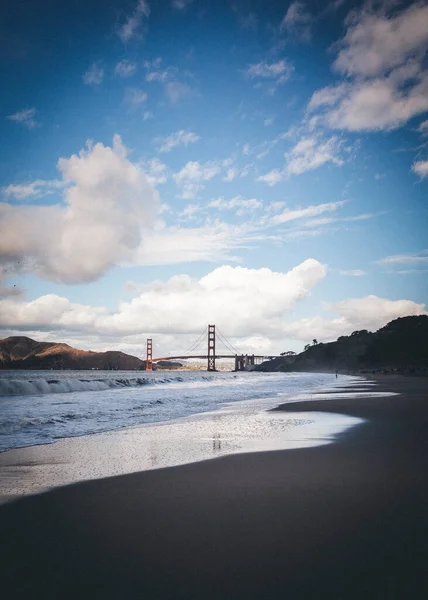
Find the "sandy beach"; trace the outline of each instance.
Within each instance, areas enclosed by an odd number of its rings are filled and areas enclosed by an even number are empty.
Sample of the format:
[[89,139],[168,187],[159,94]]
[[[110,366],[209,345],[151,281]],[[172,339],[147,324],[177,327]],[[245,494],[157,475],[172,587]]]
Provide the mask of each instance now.
[[[238,454],[192,464],[84,482],[0,506],[1,570],[2,591],[7,598],[140,598],[220,599],[333,598],[405,599],[426,598],[428,593],[427,493],[428,441],[428,379],[387,376],[378,379],[373,389],[382,392],[399,392],[397,396],[374,398],[341,398],[337,390],[331,398],[283,405],[276,410],[332,412],[365,419],[328,445],[292,450]],[[361,391],[368,389],[362,381]]]

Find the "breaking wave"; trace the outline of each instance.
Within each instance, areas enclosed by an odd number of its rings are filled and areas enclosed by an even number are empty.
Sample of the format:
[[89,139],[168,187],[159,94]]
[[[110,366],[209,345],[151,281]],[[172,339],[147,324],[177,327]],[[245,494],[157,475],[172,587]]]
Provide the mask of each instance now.
[[[55,393],[62,393],[110,390],[108,389],[132,388],[150,385],[177,383],[183,382],[184,378],[179,375],[174,376],[158,377],[144,377],[116,378],[86,379],[69,378],[55,379],[34,378],[26,380],[22,379],[0,379],[0,397],[11,396],[40,395]],[[201,375],[196,375],[192,378],[195,382],[212,380],[213,376]]]

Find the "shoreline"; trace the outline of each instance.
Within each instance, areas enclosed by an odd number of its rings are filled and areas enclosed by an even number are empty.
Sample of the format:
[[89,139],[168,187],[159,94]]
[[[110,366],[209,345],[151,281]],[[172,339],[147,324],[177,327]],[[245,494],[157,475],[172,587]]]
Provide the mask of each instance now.
[[[6,394],[4,415],[5,423],[1,428],[0,443],[1,451],[54,443],[59,439],[88,436],[100,433],[124,430],[131,427],[168,421],[216,410],[230,401],[275,397],[283,393],[287,396],[303,387],[310,389],[323,384],[333,385],[334,375],[316,374],[304,376],[297,374],[206,373],[201,375],[197,373],[153,373],[148,377],[129,379],[123,377],[104,380],[79,379],[79,372],[74,372],[75,377],[61,380],[0,380],[0,394],[11,391],[12,397]],[[14,399],[14,391],[23,394]]]
[[[303,404],[301,411],[288,415],[273,412],[280,401],[292,402],[294,398],[300,398],[302,394],[311,396],[318,390],[327,388],[334,392],[336,386],[331,382],[297,395],[292,392],[282,398],[275,397],[226,403],[216,410],[198,413],[176,419],[138,425],[107,431],[59,439],[53,443],[14,448],[0,454],[0,503],[14,501],[24,496],[47,492],[60,486],[74,484],[83,481],[193,463],[238,453],[289,449],[301,447],[320,446],[334,441],[335,435],[361,421],[341,414],[329,415],[319,412],[308,414]],[[357,381],[345,377],[342,383],[352,393]]]
[[0,534],[3,541],[0,558],[3,586],[14,593],[10,597],[82,598],[243,599],[324,598],[389,600],[428,597],[428,560],[426,499],[428,488],[428,396],[425,379],[390,376],[375,384],[375,391],[399,393],[390,397],[308,400],[279,407],[276,411],[317,410],[346,414],[365,419],[364,423],[339,436],[334,444],[311,448],[232,455],[213,460],[75,484],[0,506]]

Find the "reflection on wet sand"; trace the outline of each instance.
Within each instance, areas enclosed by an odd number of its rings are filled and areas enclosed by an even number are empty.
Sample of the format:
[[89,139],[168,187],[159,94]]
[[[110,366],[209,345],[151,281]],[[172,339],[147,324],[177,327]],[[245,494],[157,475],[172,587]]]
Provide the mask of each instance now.
[[0,455],[0,500],[6,500],[19,495],[37,493],[50,488],[89,479],[99,478],[140,471],[167,467],[204,460],[233,453],[273,450],[314,446],[329,443],[336,434],[361,421],[354,418],[340,415],[317,413],[280,413],[267,410],[279,405],[277,399],[249,401],[225,405],[222,410],[173,421],[82,437],[63,439],[53,444],[12,450]]

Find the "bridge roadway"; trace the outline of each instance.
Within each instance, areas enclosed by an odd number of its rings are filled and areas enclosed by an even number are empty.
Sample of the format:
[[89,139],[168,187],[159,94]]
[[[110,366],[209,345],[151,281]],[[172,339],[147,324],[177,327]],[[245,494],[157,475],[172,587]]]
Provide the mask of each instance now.
[[[209,355],[205,354],[206,355],[202,355],[170,356],[157,358],[153,358],[151,362],[157,362],[163,360],[167,360],[190,359],[203,359],[207,360]],[[216,354],[214,359],[222,359],[226,358],[235,359],[236,356],[243,356],[245,355],[225,354]],[[259,359],[263,359],[270,360],[277,357],[276,356],[256,355],[247,355]]]

